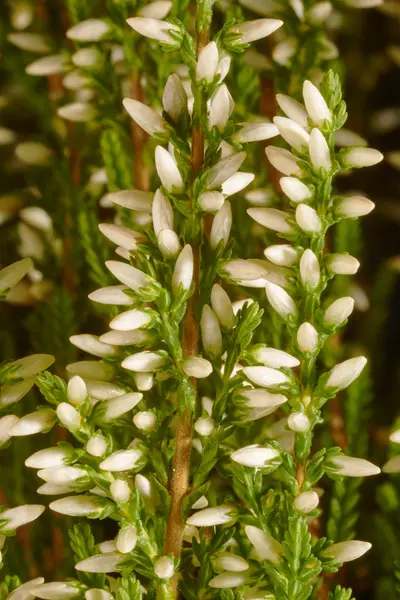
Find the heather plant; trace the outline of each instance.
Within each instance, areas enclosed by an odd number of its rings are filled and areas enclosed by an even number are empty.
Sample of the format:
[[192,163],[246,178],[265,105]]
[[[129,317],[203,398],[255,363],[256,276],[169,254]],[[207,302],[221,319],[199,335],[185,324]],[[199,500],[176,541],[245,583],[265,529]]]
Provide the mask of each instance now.
[[[378,475],[381,469],[368,459],[367,419],[372,403],[371,371],[360,349],[344,340],[343,330],[363,292],[349,280],[358,271],[361,234],[358,219],[371,213],[375,204],[360,193],[339,193],[338,177],[381,162],[382,154],[344,126],[347,119],[337,51],[324,25],[333,8],[330,3],[241,2],[242,7],[202,0],[192,3],[109,1],[100,6],[68,0],[61,33],[50,46],[39,33],[9,33],[8,40],[19,50],[47,54],[23,67],[30,79],[39,80],[36,99],[47,85],[54,130],[46,124],[44,108],[35,105],[52,149],[27,142],[16,153],[27,165],[36,166],[28,193],[48,208],[31,205],[18,213],[21,254],[29,257],[0,271],[0,299],[15,303],[27,290],[23,277],[50,282],[30,316],[32,346],[55,352],[55,371],[48,371],[54,357],[43,353],[4,363],[0,370],[0,406],[7,414],[0,419],[0,442],[4,446],[35,434],[45,434],[24,464],[41,479],[37,494],[50,497],[49,510],[68,524],[73,566],[58,563],[53,582],[37,576],[23,584],[8,573],[0,592],[10,599],[163,600],[304,600],[311,598],[350,600],[352,593],[335,574],[344,563],[360,559],[371,547],[372,535],[357,540],[362,478]],[[2,542],[24,524],[37,518],[46,507],[31,503],[0,512]],[[41,395],[32,411],[22,414],[20,401],[36,385]],[[52,12],[39,2],[38,21],[51,37]],[[54,187],[62,193],[62,204],[53,208],[48,195]],[[16,3],[13,10],[33,17],[32,5]],[[399,470],[396,457],[385,466],[386,473]],[[49,315],[51,336],[45,327],[48,308],[58,305]],[[395,497],[387,485],[380,497]],[[350,2],[360,8],[372,3]]]

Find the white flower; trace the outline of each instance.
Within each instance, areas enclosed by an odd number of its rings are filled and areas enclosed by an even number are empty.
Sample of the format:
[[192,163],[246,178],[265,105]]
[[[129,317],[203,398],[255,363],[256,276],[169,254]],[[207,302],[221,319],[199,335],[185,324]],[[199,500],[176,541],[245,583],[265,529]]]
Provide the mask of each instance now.
[[117,565],[124,559],[120,554],[113,552],[96,555],[81,561],[75,565],[75,570],[91,573],[110,573],[114,572],[118,570]]
[[212,308],[221,326],[227,329],[232,329],[234,325],[235,319],[231,302],[228,295],[222,287],[218,284],[214,284],[214,285],[211,291],[211,302]]
[[175,571],[174,560],[168,556],[163,556],[158,559],[154,565],[154,571],[157,577],[161,579],[171,579],[173,576]]
[[40,372],[49,368],[53,364],[55,359],[52,355],[46,354],[35,354],[17,360],[9,364],[9,368],[15,369],[15,377],[24,379],[36,375]]
[[68,104],[61,107],[57,110],[57,114],[59,117],[69,121],[76,122],[87,122],[91,120],[95,117],[97,113],[96,108],[92,105],[88,103],[80,102],[76,102],[74,103]]
[[258,444],[248,446],[244,447],[231,453],[232,460],[244,466],[251,467],[262,468],[268,466],[269,462],[278,456],[279,456],[279,452],[272,448],[262,446]]
[[209,587],[216,589],[231,589],[243,585],[246,581],[247,578],[245,574],[236,572],[226,571],[216,576],[209,581]]
[[157,370],[163,367],[165,363],[165,358],[155,352],[147,351],[143,351],[129,356],[122,361],[121,367],[132,371],[139,372],[152,372]]
[[49,504],[50,509],[61,514],[80,517],[97,514],[99,510],[99,505],[90,497],[83,495],[73,495],[75,496],[70,496],[59,499]]
[[116,540],[116,544],[117,550],[123,554],[129,553],[135,548],[137,541],[137,532],[136,527],[132,525],[128,525],[120,529],[117,536]]
[[258,388],[247,390],[241,391],[239,395],[240,397],[245,399],[247,408],[251,409],[248,416],[248,421],[256,420],[272,413],[281,405],[287,402],[287,397],[282,394],[271,393],[264,389]]
[[289,145],[301,152],[307,148],[309,143],[310,137],[305,129],[295,121],[292,120],[285,117],[275,117],[273,120],[281,135]]
[[87,381],[87,387],[88,395],[93,398],[101,400],[108,400],[125,394],[125,389],[113,383],[108,382],[94,381]]
[[53,226],[51,217],[49,215],[45,210],[40,207],[36,206],[29,206],[22,209],[19,213],[24,222],[33,227],[42,231],[47,232],[51,232]]
[[295,215],[296,221],[299,227],[309,235],[313,235],[318,233],[321,231],[322,225],[321,221],[316,211],[311,207],[305,204],[299,204],[296,209]]
[[110,492],[112,497],[115,502],[120,503],[125,503],[129,500],[131,492],[130,488],[128,484],[125,480],[119,479],[115,479],[110,485]]
[[194,265],[193,252],[192,247],[188,244],[186,244],[180,253],[176,261],[172,277],[172,292],[174,296],[178,296],[180,292],[181,288],[185,291],[189,290],[191,286],[193,278]]
[[88,19],[81,22],[66,31],[66,37],[72,40],[82,42],[92,42],[100,40],[109,30],[110,26],[104,21],[100,19]]
[[35,588],[39,586],[40,584],[44,583],[44,578],[40,577],[28,581],[14,589],[11,593],[7,595],[7,600],[29,600],[35,596]]
[[265,150],[268,159],[273,166],[279,171],[288,176],[297,175],[301,175],[301,170],[297,163],[298,163],[298,158],[289,151],[285,149],[273,146],[268,146]]
[[19,527],[35,520],[42,514],[46,507],[42,505],[22,505],[17,507],[4,510],[0,515],[0,519],[8,522],[2,526],[2,531],[7,532],[15,530]]
[[10,438],[12,429],[18,421],[20,419],[16,415],[10,414],[0,418],[0,446],[4,445]]
[[185,187],[183,180],[176,162],[174,158],[166,149],[161,146],[157,146],[155,152],[155,160],[157,173],[164,187],[169,191],[179,193],[183,191]]
[[310,430],[310,422],[308,418],[304,413],[298,412],[294,412],[289,415],[287,424],[289,428],[293,431],[301,433]]
[[331,2],[327,1],[321,1],[312,6],[308,13],[308,19],[311,23],[315,25],[319,25],[327,20],[331,13],[333,9]]
[[66,402],[62,402],[57,406],[56,411],[57,415],[61,423],[68,429],[74,430],[80,427],[82,419],[78,411],[72,406]]
[[214,566],[218,569],[234,572],[241,572],[246,571],[249,567],[249,565],[245,559],[238,555],[231,553],[232,552],[221,551],[216,554],[213,561]]
[[78,91],[88,85],[89,79],[85,74],[85,73],[78,69],[70,72],[63,78],[63,86],[67,89],[74,91]]
[[45,600],[68,600],[80,594],[80,591],[78,585],[71,582],[51,582],[38,585],[33,591],[32,595]]
[[308,187],[298,179],[294,177],[282,177],[279,182],[282,190],[289,199],[293,202],[299,203],[300,202],[304,202],[312,197],[312,193]]
[[85,593],[85,599],[88,600],[113,600],[113,595],[105,590],[98,588],[94,588],[87,590]]
[[144,36],[168,44],[174,44],[175,42],[169,31],[174,31],[176,32],[180,30],[174,25],[162,20],[151,18],[137,17],[127,19],[127,22],[135,31]]
[[271,387],[273,388],[289,382],[286,375],[280,371],[269,367],[259,366],[252,366],[248,367],[244,367],[242,372],[250,381],[256,385],[259,385],[263,387]]
[[344,161],[346,166],[359,168],[364,167],[372,166],[382,161],[384,157],[382,153],[375,149],[362,147],[352,147],[345,152],[343,156]]
[[389,437],[390,441],[394,443],[400,443],[400,429],[398,429],[391,433],[391,434]]
[[45,481],[49,483],[53,483],[59,485],[68,484],[88,475],[85,470],[78,467],[63,465],[65,466],[57,467],[59,466],[42,469],[38,471],[38,476]]
[[158,113],[146,105],[136,100],[128,98],[124,98],[123,105],[130,116],[144,131],[150,135],[161,134],[165,132],[165,122]]
[[274,195],[270,188],[266,187],[267,188],[259,188],[253,189],[245,193],[245,198],[251,205],[256,206],[267,206],[272,199],[273,199]]
[[26,459],[25,464],[28,467],[32,468],[41,469],[61,466],[64,465],[71,453],[70,450],[62,447],[50,447],[36,452]]
[[16,262],[15,262],[0,270],[0,290],[7,290],[11,288],[17,284],[28,272],[33,266],[32,258],[25,258],[21,260]]
[[78,67],[92,67],[101,62],[102,58],[101,54],[98,49],[92,48],[82,48],[76,52],[72,55],[71,59],[74,65]]
[[279,233],[292,233],[292,227],[287,220],[290,216],[288,213],[274,208],[251,208],[247,210],[247,212],[251,218],[252,218],[258,223],[269,229],[276,231]]
[[112,399],[106,401],[103,405],[105,409],[104,415],[104,419],[108,421],[119,417],[133,409],[141,400],[143,396],[141,393],[134,392],[132,393],[128,393]]
[[223,206],[225,199],[222,193],[215,191],[208,191],[200,195],[198,201],[201,208],[205,211],[210,212],[214,212],[218,210]]
[[246,535],[254,547],[260,560],[268,560],[274,563],[277,563],[283,550],[281,544],[268,533],[254,526],[246,525],[245,528]]
[[210,42],[202,49],[200,53],[197,61],[196,70],[196,77],[197,81],[206,80],[204,81],[211,82],[216,74],[219,59],[218,50],[217,46],[215,42]]
[[151,212],[154,195],[154,192],[147,192],[139,190],[121,190],[121,191],[110,193],[109,197],[112,202],[128,209],[141,212]]
[[303,83],[303,98],[308,113],[312,121],[319,127],[323,125],[325,120],[330,122],[332,118],[331,112],[328,107],[325,100],[322,95],[314,84],[307,80]]
[[239,169],[246,156],[246,152],[238,152],[240,153],[233,154],[222,159],[208,171],[207,184],[208,189],[219,187],[221,185]]
[[102,461],[99,466],[101,470],[114,472],[117,471],[125,471],[133,469],[137,466],[138,462],[142,459],[143,454],[140,450],[136,449],[130,449],[124,450],[117,451],[112,454]]
[[224,272],[233,280],[238,281],[243,281],[252,280],[265,277],[267,275],[267,271],[265,267],[255,260],[247,259],[236,259],[224,264]]
[[318,259],[314,253],[309,248],[302,254],[299,265],[300,271],[300,275],[303,285],[307,287],[312,290],[316,289],[318,287],[320,280],[320,267]]
[[247,21],[235,26],[231,31],[234,33],[239,33],[241,37],[239,41],[242,44],[247,44],[257,40],[268,36],[273,33],[283,25],[283,21],[276,19],[257,19],[259,20]]
[[328,268],[330,272],[334,274],[347,275],[353,275],[357,272],[360,265],[359,261],[354,257],[350,255],[346,254],[330,254],[326,259],[326,263]]
[[[37,377],[35,376],[22,380],[20,383],[13,383],[0,386],[0,406],[5,406],[13,404],[23,398],[30,390],[33,386]],[[1,441],[1,435],[0,438]]]
[[106,266],[117,279],[132,289],[137,292],[142,288],[145,288],[154,282],[153,278],[152,278],[136,268],[128,264],[117,261],[106,261]]
[[260,346],[255,348],[252,352],[252,354],[255,360],[269,367],[273,368],[278,369],[282,367],[292,368],[298,366],[301,362],[296,358],[284,351],[278,349]]
[[116,316],[110,323],[110,328],[119,331],[130,331],[138,329],[144,327],[148,326],[152,322],[152,318],[150,313],[143,310],[137,309],[136,308],[131,310],[123,312]]
[[279,106],[286,115],[291,119],[306,129],[308,126],[308,115],[306,110],[304,106],[300,103],[289,96],[282,94],[277,94],[276,99]]
[[230,202],[226,201],[214,217],[210,233],[210,246],[214,251],[219,245],[221,241],[223,246],[224,248],[228,242],[231,228],[232,224],[232,214]]
[[313,352],[317,349],[318,345],[318,333],[314,326],[311,323],[305,322],[300,325],[300,326],[297,332],[297,342],[299,349],[303,352]]
[[109,286],[104,288],[98,289],[88,295],[89,299],[96,302],[103,304],[128,305],[133,303],[133,299],[128,296],[122,291],[127,288],[123,286]]
[[143,235],[129,228],[119,225],[111,223],[100,223],[98,226],[102,234],[112,242],[129,251],[137,249],[139,242],[145,239]]
[[146,330],[142,330],[122,331],[111,330],[100,336],[100,340],[117,346],[140,345],[144,345],[148,343],[151,338],[149,334]]
[[329,375],[327,382],[324,386],[328,389],[330,388],[338,390],[344,389],[350,385],[360,375],[368,360],[362,356],[352,358],[345,361],[334,366]]
[[25,68],[28,75],[39,76],[48,76],[61,73],[66,70],[67,66],[68,56],[61,54],[57,55],[52,55],[41,58],[36,60]]
[[294,507],[297,511],[301,513],[306,514],[314,510],[319,504],[319,497],[317,493],[313,490],[309,490],[300,494],[295,498],[293,503]]
[[225,128],[234,108],[234,102],[225,83],[217,88],[210,101],[209,116],[209,127],[211,128],[215,126],[221,133]]
[[147,432],[154,430],[157,424],[157,419],[155,414],[149,411],[140,411],[134,415],[133,420],[134,425],[140,430]]
[[324,136],[319,129],[315,128],[311,132],[309,142],[309,150],[310,158],[313,168],[317,171],[324,169],[328,170],[332,167],[329,147]]
[[298,254],[296,250],[291,246],[287,244],[279,244],[270,246],[264,250],[264,254],[269,261],[276,265],[281,266],[290,267],[297,263],[298,259]]
[[7,35],[7,40],[12,44],[21,49],[31,52],[46,53],[50,51],[51,49],[45,37],[39,34],[32,33],[28,32],[18,33],[20,32],[12,32]]
[[70,342],[77,347],[82,350],[95,356],[101,357],[110,356],[117,354],[117,350],[113,347],[100,341],[99,340],[98,336],[93,335],[89,334],[81,334],[79,335],[74,335],[69,338]]
[[[214,423],[213,419],[209,417],[204,417],[206,418],[199,418],[195,421],[194,428],[197,433],[201,436],[210,436],[214,429]],[[194,506],[191,508],[202,508],[199,506]]]
[[221,357],[222,351],[222,335],[217,317],[209,305],[205,304],[203,307],[200,322],[201,333],[203,346],[206,354],[213,358]]
[[335,474],[353,477],[360,477],[376,475],[380,473],[380,468],[368,461],[364,459],[348,456],[337,456],[332,459],[332,463],[337,467]]
[[364,216],[370,213],[374,209],[375,205],[372,201],[366,198],[359,196],[352,196],[354,197],[343,198],[338,202],[334,205],[335,213],[339,216],[350,218],[354,218]]
[[171,74],[166,83],[163,94],[163,105],[164,109],[175,122],[181,114],[187,107],[187,95],[180,79],[177,74]]
[[347,562],[358,559],[362,556],[372,547],[372,543],[356,540],[350,540],[330,545],[323,553],[324,555],[333,558],[337,562],[342,563]]
[[[382,468],[382,472],[387,473],[396,473],[400,472],[400,455],[397,455],[388,460]],[[398,438],[398,431],[391,434],[390,438],[389,438],[391,442],[399,443]]]
[[161,231],[165,229],[173,229],[173,210],[169,199],[165,197],[162,193],[160,189],[158,189],[155,194],[152,209],[153,228],[156,235],[158,236]]
[[115,369],[113,365],[99,361],[80,361],[67,365],[66,369],[69,374],[74,375],[79,375],[86,380],[95,381],[111,381],[115,375]]
[[242,128],[231,137],[241,143],[246,143],[271,139],[279,134],[278,128],[272,123],[260,121],[252,121],[238,124]]
[[324,324],[328,326],[339,326],[350,316],[353,311],[354,307],[354,299],[351,297],[343,297],[333,302],[326,310],[324,314]]
[[107,449],[107,441],[103,436],[98,434],[93,436],[87,441],[86,446],[86,452],[92,456],[99,457],[103,456]]
[[216,507],[206,508],[195,513],[187,519],[187,524],[199,527],[210,527],[225,524],[230,524],[234,522],[236,518],[236,510],[234,506],[228,505],[221,505]]
[[170,260],[176,258],[182,249],[181,246],[178,235],[171,229],[164,229],[160,231],[157,237],[159,248],[165,259]]
[[182,367],[185,373],[190,377],[198,378],[199,379],[208,377],[211,373],[213,369],[212,364],[207,360],[203,358],[195,356],[190,356],[185,358],[182,364]]
[[18,420],[11,428],[9,433],[11,437],[18,437],[35,434],[49,429],[53,425],[54,421],[53,411],[46,410],[42,410],[27,414]]
[[295,316],[297,313],[297,309],[295,304],[293,300],[285,290],[281,287],[271,282],[267,281],[265,285],[265,288],[268,300],[274,309],[282,318],[287,319],[291,316]]

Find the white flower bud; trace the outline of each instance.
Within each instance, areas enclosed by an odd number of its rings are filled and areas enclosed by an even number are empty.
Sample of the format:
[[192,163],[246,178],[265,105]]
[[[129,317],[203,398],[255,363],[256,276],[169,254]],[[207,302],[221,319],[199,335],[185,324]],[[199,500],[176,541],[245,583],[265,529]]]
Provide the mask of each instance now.
[[177,74],[171,74],[166,83],[163,94],[163,105],[164,109],[175,122],[178,119],[182,112],[187,109],[187,95],[180,79]]
[[246,156],[246,152],[239,152],[239,153],[230,155],[222,159],[208,171],[207,184],[208,189],[219,187],[221,185],[239,169]]
[[246,581],[247,578],[245,574],[236,572],[226,571],[212,578],[208,583],[209,587],[216,589],[231,589],[243,585]]
[[173,559],[168,556],[163,556],[158,559],[154,565],[154,571],[156,575],[159,579],[165,579],[169,580],[174,576],[175,568]]
[[319,127],[323,125],[325,120],[330,122],[332,118],[331,112],[328,107],[324,98],[315,85],[308,80],[305,80],[303,86],[303,96],[305,105],[308,113],[312,121]]
[[46,53],[50,51],[51,49],[45,37],[41,35],[33,33],[27,32],[20,33],[18,32],[13,32],[8,34],[7,39],[10,43],[23,50],[31,52]]
[[189,377],[193,377],[199,379],[205,378],[209,376],[213,369],[212,364],[207,360],[203,358],[195,356],[189,356],[184,359],[182,366],[184,371]]
[[154,383],[154,377],[152,373],[136,373],[135,376],[135,382],[138,390],[143,391],[148,391],[153,387]]
[[127,412],[131,410],[140,402],[143,397],[142,393],[133,392],[135,393],[128,393],[112,399],[106,401],[103,405],[105,409],[104,415],[104,419],[107,421],[118,418]]
[[100,340],[117,346],[142,345],[146,345],[151,338],[150,334],[144,330],[123,331],[119,331],[111,330],[100,336]]
[[214,284],[214,285],[211,291],[211,302],[212,308],[221,326],[227,329],[232,329],[234,325],[235,319],[231,302],[228,295],[222,287],[218,284]]
[[64,87],[69,90],[78,91],[87,86],[90,80],[85,73],[78,69],[70,72],[64,77],[62,82]]
[[164,366],[165,362],[165,358],[157,353],[149,351],[143,351],[132,355],[124,359],[121,364],[121,367],[132,371],[139,372],[151,372],[156,371],[160,369]]
[[239,33],[241,36],[239,42],[244,45],[271,35],[273,33],[283,25],[283,21],[276,19],[258,19],[256,20],[243,22],[230,30],[234,33]]
[[242,128],[232,136],[234,140],[238,141],[240,143],[248,143],[270,139],[278,135],[279,133],[277,126],[270,122],[258,121],[252,121],[238,124]]
[[335,132],[335,145],[340,147],[359,146],[367,146],[368,142],[358,134],[348,129],[343,128]]
[[309,143],[310,137],[305,129],[295,121],[292,120],[285,117],[275,117],[273,120],[284,140],[292,147],[301,152],[307,148]]
[[28,272],[33,266],[31,258],[24,258],[0,270],[0,290],[7,290],[11,288],[17,284]]
[[374,209],[375,205],[372,201],[366,198],[359,196],[354,196],[352,197],[344,198],[337,202],[334,207],[335,213],[339,216],[347,218],[355,218],[367,215]]
[[159,232],[157,239],[160,250],[166,260],[175,259],[181,250],[181,246],[178,235],[174,231],[170,229],[164,229]]
[[0,406],[5,406],[16,403],[25,396],[30,390],[33,386],[37,376],[33,376],[22,381],[18,383],[12,383],[0,386]]
[[316,289],[318,287],[320,280],[320,267],[318,259],[311,249],[307,249],[302,255],[300,261],[299,268],[300,266],[300,275],[303,285],[307,287],[312,290]]
[[225,128],[234,108],[234,102],[225,83],[217,88],[210,101],[209,116],[209,127],[211,128],[215,126],[221,133]]
[[145,239],[143,235],[128,228],[119,225],[107,223],[100,223],[98,227],[102,234],[114,243],[128,251],[135,250],[137,249],[139,243]]
[[380,473],[380,468],[368,461],[364,459],[344,455],[335,457],[332,460],[333,464],[338,468],[335,472],[335,474],[353,477],[360,477],[376,475]]
[[303,202],[311,198],[312,194],[309,188],[303,183],[298,179],[294,177],[282,177],[279,182],[282,190],[285,194],[291,201],[296,203]]
[[362,147],[353,147],[345,152],[343,159],[346,165],[346,166],[359,168],[364,167],[372,166],[382,161],[384,157],[382,153],[375,149]]
[[321,221],[317,213],[314,209],[309,206],[305,204],[299,204],[296,209],[295,215],[296,221],[299,227],[309,235],[313,235],[318,233],[321,231],[322,225]]
[[31,597],[36,597],[40,598],[44,600],[69,600],[80,594],[79,586],[71,582],[59,582],[55,582],[45,583],[36,587],[32,591]]
[[296,122],[304,128],[306,129],[308,126],[308,114],[303,105],[289,96],[282,94],[277,94],[276,97],[277,102],[282,111],[292,120]]
[[326,310],[324,314],[324,324],[327,326],[339,326],[350,316],[353,311],[354,307],[354,299],[350,297],[343,297],[333,302]]
[[35,520],[44,512],[46,506],[40,505],[26,505],[28,504],[4,510],[0,515],[0,519],[8,522],[0,528],[4,532],[9,532],[15,530],[19,527]]
[[255,260],[247,259],[236,259],[230,261],[224,265],[224,270],[230,278],[236,281],[243,281],[252,280],[265,277],[267,275],[267,271],[265,267]]
[[113,203],[128,209],[140,212],[151,212],[152,208],[153,200],[155,197],[153,192],[147,192],[139,190],[121,190],[121,191],[110,193],[108,196]]
[[78,335],[74,335],[69,338],[70,342],[75,346],[84,351],[98,357],[112,356],[117,354],[117,350],[113,346],[104,343],[99,340],[98,336],[93,335],[89,334],[82,334]]
[[162,19],[166,18],[172,7],[172,2],[168,0],[157,0],[142,7],[137,13],[142,17],[157,19]]
[[222,336],[218,320],[215,314],[209,305],[204,305],[202,311],[200,323],[203,347],[206,354],[213,358],[221,357],[222,351]]
[[199,527],[210,527],[224,524],[233,523],[236,519],[236,510],[234,506],[228,505],[219,505],[221,506],[206,508],[195,513],[187,519],[187,524]]
[[70,496],[59,499],[49,504],[50,509],[61,514],[72,516],[80,517],[97,514],[99,510],[99,505],[90,497],[83,495],[73,495],[75,496]]
[[99,457],[103,456],[107,449],[107,442],[105,438],[101,435],[96,435],[91,437],[86,444],[86,452],[92,456]]
[[40,585],[44,583],[44,578],[40,577],[28,581],[14,589],[11,593],[7,595],[7,600],[28,600],[35,597],[34,592],[35,588]]
[[231,459],[236,462],[244,466],[259,468],[267,467],[270,461],[279,456],[279,452],[272,448],[262,446],[258,444],[254,444],[246,447],[244,447],[231,453]]
[[152,318],[150,313],[143,310],[137,309],[133,309],[128,311],[123,312],[116,316],[110,323],[110,328],[117,331],[130,331],[138,329],[149,326],[152,322]]
[[290,430],[300,433],[310,430],[310,422],[308,418],[304,413],[298,412],[294,412],[289,415],[287,423]]
[[365,357],[360,356],[358,357],[352,358],[345,361],[334,366],[330,373],[325,387],[329,389],[331,388],[337,390],[345,389],[347,387],[359,376],[368,361]]
[[269,229],[282,233],[292,233],[292,226],[286,221],[290,216],[288,213],[274,208],[251,208],[246,211],[252,219],[253,218],[256,222]]
[[341,563],[347,562],[358,559],[362,556],[372,547],[372,543],[356,540],[348,540],[350,541],[339,542],[328,547],[323,553],[326,556],[333,558],[336,562]]
[[274,563],[278,562],[283,551],[281,544],[268,533],[254,526],[246,525],[245,528],[246,535],[256,550],[257,555],[260,560],[268,560]]
[[218,50],[217,46],[215,42],[209,42],[201,51],[199,55],[196,67],[196,80],[199,81],[204,80],[208,82],[212,81],[216,73],[219,59]]
[[81,22],[67,30],[66,37],[72,40],[82,42],[94,42],[99,40],[109,31],[110,27],[106,22],[100,19],[88,19]]
[[346,254],[331,254],[326,257],[326,263],[327,267],[331,273],[335,274],[344,275],[353,275],[357,272],[360,265],[359,261],[354,257],[350,255]]
[[9,440],[11,436],[11,432],[13,428],[20,419],[15,415],[11,414],[0,418],[0,446],[2,446]]
[[101,470],[114,472],[119,471],[125,471],[133,469],[137,466],[138,462],[142,459],[143,454],[140,450],[136,449],[129,449],[127,450],[123,450],[117,451],[112,454],[102,461],[99,466]]
[[138,33],[144,36],[166,44],[174,44],[175,42],[169,31],[179,31],[179,29],[174,25],[165,21],[152,18],[137,17],[127,19],[128,25],[134,29]]
[[157,146],[155,152],[155,160],[157,172],[163,186],[169,191],[179,193],[184,190],[185,185],[176,162],[172,155],[167,150],[161,146]]
[[113,600],[113,595],[105,590],[98,588],[94,588],[87,590],[85,593],[85,600]]
[[131,492],[130,488],[128,484],[125,480],[121,479],[115,479],[110,485],[110,492],[113,499],[116,503],[120,503],[122,504],[128,502]]
[[137,531],[135,526],[130,525],[120,529],[117,536],[116,540],[116,544],[117,550],[123,554],[126,554],[132,552],[136,545],[137,541]]
[[178,256],[174,269],[172,277],[172,292],[174,296],[179,296],[182,287],[184,291],[188,291],[192,285],[194,265],[193,258],[193,252],[192,247],[188,244],[186,244]]
[[[206,418],[201,418],[197,419],[194,425],[194,428],[197,433],[201,436],[210,436],[214,429],[214,423],[213,419],[209,417],[204,417]],[[193,508],[199,508],[201,507],[197,507],[193,506]]]
[[26,67],[26,74],[34,76],[48,76],[61,73],[65,71],[67,67],[68,57],[63,54],[56,55],[46,56],[42,58],[38,59],[31,63]]
[[256,206],[266,206],[272,201],[274,197],[274,193],[270,188],[266,187],[267,188],[257,188],[252,190],[245,193],[245,198],[251,205]]
[[215,191],[209,191],[200,195],[199,200],[199,204],[202,209],[207,212],[214,212],[219,210],[223,206],[225,199],[222,193]]
[[87,381],[87,387],[88,395],[92,398],[100,400],[108,400],[125,394],[125,389],[113,383],[97,381]]
[[269,261],[276,265],[281,266],[290,267],[297,263],[298,259],[298,254],[296,250],[291,246],[287,244],[279,244],[270,246],[264,250],[264,254]]
[[133,303],[133,299],[122,292],[128,288],[121,286],[110,286],[104,288],[98,289],[88,295],[89,299],[95,302],[103,304],[128,305]]
[[298,158],[289,151],[285,149],[273,146],[268,146],[265,150],[267,157],[269,161],[277,170],[281,172],[285,175],[290,176],[294,175],[297,176],[301,175],[301,169],[298,165]]
[[87,68],[93,67],[98,64],[102,62],[102,56],[99,50],[92,48],[82,48],[76,52],[72,55],[71,59],[74,65],[78,67]]
[[273,368],[278,369],[282,367],[290,368],[294,368],[300,364],[299,360],[286,352],[278,349],[265,347],[266,346],[256,346],[254,350],[250,351],[255,360],[269,367]]
[[232,212],[230,203],[226,201],[221,208],[214,217],[210,233],[210,242],[211,248],[215,250],[219,245],[222,240],[224,248],[228,242],[231,228],[232,224]]
[[249,414],[248,418],[250,421],[259,419],[272,413],[281,405],[287,402],[287,397],[282,394],[271,393],[264,389],[257,388],[255,389],[245,390],[240,392],[239,396],[245,399],[247,408],[252,409]]
[[315,328],[311,323],[305,322],[299,327],[297,334],[297,342],[299,349],[303,352],[313,352],[317,349],[318,345],[318,333]]
[[288,384],[288,378],[285,374],[278,370],[269,367],[259,366],[251,366],[243,368],[243,374],[253,383],[260,386],[265,387],[270,387],[274,388],[283,384]]
[[66,402],[62,402],[57,406],[56,411],[57,415],[61,423],[68,429],[74,430],[79,428],[82,420],[81,416],[77,410],[72,406]]
[[134,425],[141,431],[148,432],[152,431],[156,428],[157,424],[157,420],[156,416],[153,412],[147,411],[140,411],[134,415],[133,420]]
[[55,359],[52,355],[46,354],[34,354],[29,356],[19,359],[11,363],[9,363],[9,367],[16,370],[14,372],[16,377],[25,379],[31,377],[48,368],[53,364]]
[[[388,460],[382,468],[382,472],[387,473],[396,473],[400,472],[400,455],[397,455]],[[391,442],[399,443],[398,438],[398,431],[391,434],[390,438],[389,438]]]
[[158,113],[146,105],[136,100],[128,98],[124,98],[123,105],[130,116],[143,130],[151,136],[157,134],[161,134],[165,132],[165,122]]
[[99,361],[80,361],[67,365],[66,370],[71,375],[79,375],[86,380],[95,381],[112,381],[115,376],[115,369],[113,365]]
[[87,103],[81,102],[77,102],[68,104],[61,107],[57,110],[57,114],[59,117],[72,122],[87,122],[95,118],[97,113],[96,108],[92,105]]
[[317,172],[321,169],[329,170],[332,166],[329,146],[328,145],[324,136],[320,130],[314,127],[311,132],[309,142],[309,149],[310,159],[313,167]]
[[113,552],[108,553],[98,554],[86,559],[81,561],[75,565],[75,569],[79,571],[83,571],[89,573],[112,573],[118,570],[117,565],[121,562],[122,558],[120,554]]
[[41,410],[27,414],[18,420],[11,428],[9,433],[11,437],[18,437],[35,434],[50,429],[54,422],[54,415],[53,411],[45,410]]
[[138,293],[141,288],[145,288],[153,283],[154,279],[132,266],[118,261],[106,261],[106,266],[117,279]]
[[396,443],[400,443],[400,429],[398,429],[391,433],[390,437],[389,438],[391,442]]
[[71,466],[66,465],[66,466],[46,468],[38,471],[38,476],[45,481],[49,483],[53,483],[59,485],[68,485],[72,482],[87,476],[86,470],[77,467]]
[[226,180],[222,185],[222,192],[224,196],[229,196],[235,194],[239,192],[246,187],[253,181],[255,176],[251,173],[243,172],[238,171],[233,175]]
[[36,206],[29,206],[22,209],[19,214],[23,221],[29,225],[35,228],[45,232],[51,232],[53,227],[52,223],[52,219],[46,211],[40,207]]
[[68,449],[61,447],[53,447],[45,449],[36,452],[26,459],[25,464],[26,466],[31,468],[42,469],[54,467],[58,467],[64,465],[66,461],[69,457],[71,453]]
[[158,189],[155,194],[154,199],[152,206],[152,210],[153,228],[156,235],[158,236],[161,231],[165,229],[173,230],[173,210],[169,199],[165,197],[162,193],[160,189]]
[[297,314],[297,309],[295,304],[293,300],[285,290],[281,287],[271,282],[267,281],[265,285],[265,288],[268,300],[276,312],[284,319],[288,319],[288,318]]
[[294,500],[293,504],[295,509],[300,513],[307,514],[317,508],[319,504],[319,496],[315,491],[311,490],[302,493],[297,496]]
[[325,22],[331,14],[333,7],[330,1],[321,1],[314,5],[308,12],[308,20],[314,25],[319,25]]
[[249,567],[249,565],[245,559],[238,555],[229,552],[221,551],[216,554],[213,562],[214,566],[218,569],[224,570],[232,572],[239,572],[246,571]]

